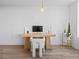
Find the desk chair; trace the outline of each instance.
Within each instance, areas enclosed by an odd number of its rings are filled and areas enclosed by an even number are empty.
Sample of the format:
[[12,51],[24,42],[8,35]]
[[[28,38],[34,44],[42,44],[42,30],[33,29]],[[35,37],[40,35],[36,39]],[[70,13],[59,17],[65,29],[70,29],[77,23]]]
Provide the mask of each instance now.
[[38,47],[39,51],[39,57],[42,57],[43,56],[43,52],[45,52],[45,37],[31,37],[31,44],[32,56],[35,57],[36,55],[36,50]]

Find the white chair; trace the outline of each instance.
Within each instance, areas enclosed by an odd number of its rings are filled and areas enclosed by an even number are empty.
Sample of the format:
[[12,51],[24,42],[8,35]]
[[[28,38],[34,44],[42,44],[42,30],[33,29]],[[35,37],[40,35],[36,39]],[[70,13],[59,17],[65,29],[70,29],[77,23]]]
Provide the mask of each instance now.
[[31,44],[32,56],[35,57],[36,55],[36,50],[38,47],[39,51],[39,57],[42,57],[43,56],[43,52],[45,52],[45,37],[32,37],[31,40]]

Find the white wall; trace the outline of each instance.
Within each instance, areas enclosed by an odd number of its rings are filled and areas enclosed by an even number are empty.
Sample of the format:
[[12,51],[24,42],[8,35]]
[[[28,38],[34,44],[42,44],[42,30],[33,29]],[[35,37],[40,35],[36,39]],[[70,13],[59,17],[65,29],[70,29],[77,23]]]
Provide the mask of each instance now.
[[79,37],[79,0],[77,3],[77,37]]
[[79,49],[79,39],[77,39],[77,2],[75,2],[71,4],[70,7],[70,19],[71,25],[72,37],[72,46],[77,49]]
[[40,12],[40,8],[39,7],[35,7],[23,6],[25,7],[21,6],[0,6],[0,45],[22,45],[24,41],[23,42],[22,35],[24,31],[24,27],[26,24],[27,29],[28,27],[31,32],[31,26],[36,24],[37,25],[43,25],[47,31],[47,29],[50,25],[52,28],[52,32],[56,34],[56,38],[55,36],[52,40],[52,44],[53,44],[57,45],[61,43],[61,38],[62,38],[61,34],[65,28],[69,19],[69,8],[66,6],[59,6],[45,7],[45,12],[43,13]]

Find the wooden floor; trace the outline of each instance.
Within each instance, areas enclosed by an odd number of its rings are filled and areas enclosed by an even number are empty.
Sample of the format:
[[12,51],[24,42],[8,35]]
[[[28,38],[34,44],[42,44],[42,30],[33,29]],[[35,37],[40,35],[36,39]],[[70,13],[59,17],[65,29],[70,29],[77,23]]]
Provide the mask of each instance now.
[[27,52],[23,50],[23,46],[0,46],[0,59],[79,59],[79,51],[75,49],[66,47],[57,46],[53,46],[53,49],[51,50],[47,50],[43,57],[41,58],[38,57],[38,53],[36,58],[32,58],[30,50],[29,52]]

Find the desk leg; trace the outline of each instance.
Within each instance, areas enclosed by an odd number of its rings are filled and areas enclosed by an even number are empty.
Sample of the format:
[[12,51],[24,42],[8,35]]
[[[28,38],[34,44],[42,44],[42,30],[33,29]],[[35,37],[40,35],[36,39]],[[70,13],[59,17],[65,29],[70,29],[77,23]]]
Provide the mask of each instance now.
[[50,42],[50,37],[46,37],[45,40],[46,38],[46,44],[45,42],[46,48],[47,49],[52,49],[51,40]]
[[31,47],[30,37],[24,38],[25,40],[24,49],[25,49],[29,50]]

